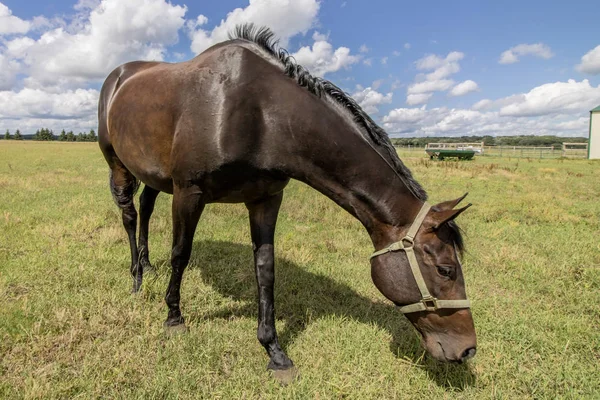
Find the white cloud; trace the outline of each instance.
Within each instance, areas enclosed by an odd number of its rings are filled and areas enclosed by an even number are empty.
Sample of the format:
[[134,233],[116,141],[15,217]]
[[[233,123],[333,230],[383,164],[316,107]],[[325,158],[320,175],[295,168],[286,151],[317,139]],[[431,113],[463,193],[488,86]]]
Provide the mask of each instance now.
[[374,81],[371,86],[374,90],[377,90],[384,82],[383,78],[378,80]]
[[478,110],[484,110],[490,108],[491,108],[492,104],[493,104],[492,100],[488,99],[482,99],[474,104],[472,107],[473,109]]
[[28,32],[32,24],[17,17],[12,15],[12,11],[4,4],[0,3],[0,35],[17,34],[23,34]]
[[350,49],[345,47],[340,47],[334,51],[332,44],[324,40],[316,40],[312,46],[306,46],[299,49],[293,56],[299,64],[305,67],[313,74],[319,76],[323,76],[328,73],[335,72],[343,68],[348,68],[353,64],[360,60],[360,56],[355,56],[350,54]]
[[16,80],[17,73],[19,72],[20,67],[19,63],[7,57],[0,53],[0,90],[6,90],[12,88]]
[[471,80],[467,80],[465,81],[460,83],[453,87],[449,94],[452,96],[462,96],[467,94],[478,90],[479,88],[476,82],[475,82]]
[[85,130],[95,126],[97,122],[97,104],[99,92],[93,89],[86,90],[82,89],[64,91],[60,93],[53,93],[38,89],[26,88],[18,92],[10,91],[0,91],[0,119],[6,127],[13,130],[19,129],[24,133],[33,133],[36,129],[47,127],[56,131],[62,129]]
[[537,116],[551,114],[569,113],[576,112],[587,111],[600,103],[600,85],[596,87],[590,85],[587,79],[580,82],[571,79],[566,82],[558,82],[545,84],[537,87],[526,93],[519,96],[511,96],[512,100],[512,104],[505,105],[500,110],[500,115],[515,116]]
[[392,110],[383,119],[385,129],[391,134],[401,134],[413,136],[452,136],[475,135],[518,135],[547,134],[565,136],[585,136],[587,117],[559,116],[555,118],[542,117],[525,119],[516,117],[504,116],[497,112],[484,112],[466,109],[450,109],[445,107],[429,109],[423,106],[419,108],[400,108]]
[[416,61],[415,64],[417,69],[423,71],[433,71],[426,74],[422,73],[416,76],[416,82],[410,85],[407,90],[407,104],[412,105],[416,105],[425,103],[433,96],[433,92],[449,90],[456,83],[451,79],[446,79],[461,70],[458,62],[465,57],[463,52],[452,51],[445,57],[433,54],[428,55]]
[[501,64],[510,64],[518,62],[520,56],[531,55],[545,59],[548,59],[554,56],[549,46],[542,43],[538,43],[534,44],[520,44],[511,48],[507,50],[502,53],[499,62]]
[[382,104],[390,104],[392,101],[393,93],[388,93],[384,95],[378,92],[370,87],[368,87],[353,94],[352,96],[357,103],[363,108],[365,112],[370,113],[376,113],[380,110],[376,107]]
[[454,84],[454,80],[449,80],[441,79],[443,80],[425,81],[413,84],[408,87],[407,94],[415,94],[430,93],[436,91],[445,91],[451,88]]
[[409,105],[418,105],[426,103],[433,95],[433,93],[421,93],[419,94],[411,94],[407,95],[406,103]]
[[368,58],[363,60],[363,64],[368,66],[371,67],[372,65],[373,58],[372,60],[372,58]]
[[359,51],[361,53],[367,53],[369,52],[369,48],[364,44],[360,46]]
[[401,52],[396,50],[395,49],[392,53],[393,56],[397,57],[401,55]]
[[405,43],[404,46],[404,48],[408,50],[409,49],[411,48],[411,44],[409,43]]
[[416,61],[416,65],[417,69],[422,70],[429,70],[436,69],[461,60],[464,58],[464,53],[455,51],[453,51],[444,58],[434,54],[429,55]]
[[600,74],[600,45],[599,45],[584,55],[581,59],[581,63],[576,67],[578,71],[589,74],[595,75]]
[[387,65],[388,59],[390,58],[386,57],[383,57],[381,60],[381,64],[383,65]]
[[172,5],[164,0],[130,0],[126,2],[117,0],[104,0],[90,14],[78,31],[72,32],[61,27],[47,31],[36,41],[20,38],[6,43],[7,49],[14,57],[21,58],[24,64],[28,66],[31,81],[35,81],[42,85],[53,85],[59,82],[69,82],[73,84],[102,79],[114,68],[126,61],[138,59],[162,60],[167,46],[178,42],[178,32],[184,23],[185,7]]
[[280,40],[283,47],[287,45],[289,38],[299,33],[306,33],[314,24],[320,8],[320,2],[316,0],[249,0],[249,5],[245,8],[238,8],[230,12],[225,19],[211,31],[201,29],[194,29],[189,32],[192,40],[191,49],[194,53],[198,54],[214,44],[228,39],[228,34],[239,24],[251,22],[259,26],[267,26],[275,33]]

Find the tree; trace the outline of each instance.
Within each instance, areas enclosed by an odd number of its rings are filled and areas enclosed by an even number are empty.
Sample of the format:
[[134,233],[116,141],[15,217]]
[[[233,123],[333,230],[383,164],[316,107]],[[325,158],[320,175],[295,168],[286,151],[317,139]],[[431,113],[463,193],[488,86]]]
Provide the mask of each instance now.
[[67,135],[64,129],[63,129],[60,134],[58,140],[61,141],[66,141],[67,139]]
[[91,129],[87,137],[88,141],[92,142],[96,142],[97,141],[97,137],[95,132],[94,129]]
[[76,138],[73,132],[74,131],[69,131],[66,136],[66,140],[70,142],[75,142],[76,140]]
[[21,134],[19,129],[17,129],[14,136],[14,140],[23,140],[23,138]]
[[43,129],[38,130],[34,136],[34,140],[45,141],[51,141],[55,140],[55,135],[54,137],[53,131],[46,128],[41,128]]
[[10,131],[7,129],[5,134],[4,137],[5,140],[10,140],[11,138]]

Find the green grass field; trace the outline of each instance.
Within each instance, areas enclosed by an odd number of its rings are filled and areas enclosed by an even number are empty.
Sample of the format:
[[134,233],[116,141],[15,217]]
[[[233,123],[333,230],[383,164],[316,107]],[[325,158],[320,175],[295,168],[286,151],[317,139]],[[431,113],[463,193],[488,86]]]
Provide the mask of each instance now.
[[266,372],[267,357],[256,338],[256,291],[246,211],[244,205],[209,205],[196,232],[192,261],[184,277],[181,306],[191,331],[184,335],[167,338],[161,326],[167,311],[163,298],[168,280],[171,236],[170,196],[160,194],[150,228],[150,256],[159,273],[145,282],[141,296],[130,295],[129,252],[119,213],[109,194],[107,167],[96,145],[0,141],[0,398],[112,398],[133,399],[218,398],[381,399],[406,398],[600,398],[600,163],[583,160],[540,160],[487,158],[466,162],[436,162],[419,153],[408,153],[404,160],[427,189],[433,202],[457,197],[467,191],[474,206],[458,220],[466,233],[465,277],[478,333],[478,356],[466,365],[441,365],[424,355],[415,330],[371,283],[368,258],[373,248],[361,225],[332,202],[305,185],[292,181],[286,192],[276,234],[276,290],[277,324],[282,344],[300,370],[301,379],[284,388]]

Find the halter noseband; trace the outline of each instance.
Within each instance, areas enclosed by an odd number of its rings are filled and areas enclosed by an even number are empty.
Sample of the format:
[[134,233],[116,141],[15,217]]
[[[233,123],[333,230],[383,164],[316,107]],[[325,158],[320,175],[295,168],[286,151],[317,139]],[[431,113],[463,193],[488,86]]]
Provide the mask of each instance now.
[[420,302],[400,307],[400,311],[405,314],[423,311],[434,311],[445,308],[470,308],[470,302],[468,299],[462,300],[441,300],[434,297],[430,294],[428,290],[417,261],[414,250],[414,239],[431,206],[425,202],[414,221],[405,237],[400,240],[381,250],[375,252],[371,255],[370,259],[389,252],[404,251],[407,257],[414,277],[422,297]]

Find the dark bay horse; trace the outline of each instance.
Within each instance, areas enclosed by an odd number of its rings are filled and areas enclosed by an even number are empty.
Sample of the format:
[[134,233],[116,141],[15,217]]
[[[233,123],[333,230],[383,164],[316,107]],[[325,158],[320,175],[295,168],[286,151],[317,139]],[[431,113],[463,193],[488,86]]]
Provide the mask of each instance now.
[[[462,240],[454,219],[468,207],[454,209],[462,198],[430,206],[426,202],[427,195],[398,157],[385,132],[344,92],[328,81],[313,77],[282,49],[278,49],[271,30],[245,25],[238,27],[230,40],[214,46],[190,61],[178,63],[134,62],[120,66],[109,75],[102,88],[99,105],[99,145],[110,168],[110,186],[114,199],[122,211],[123,223],[129,237],[135,292],[140,289],[144,270],[151,267],[148,257],[148,224],[158,192],[172,193],[173,240],[171,261],[172,271],[165,299],[169,309],[165,327],[172,329],[185,328],[180,308],[180,287],[183,273],[190,259],[194,233],[206,203],[245,203],[249,216],[258,290],[258,339],[270,356],[269,369],[289,371],[294,365],[279,345],[275,325],[274,300],[274,231],[284,189],[291,178],[304,182],[327,196],[359,220],[367,230],[377,251],[371,258],[372,279],[383,295],[398,305],[422,336],[424,346],[434,358],[444,361],[461,362],[475,355],[476,337],[458,254],[462,249]],[[140,182],[145,184],[140,200],[139,243],[136,243],[137,214],[133,199]]]

